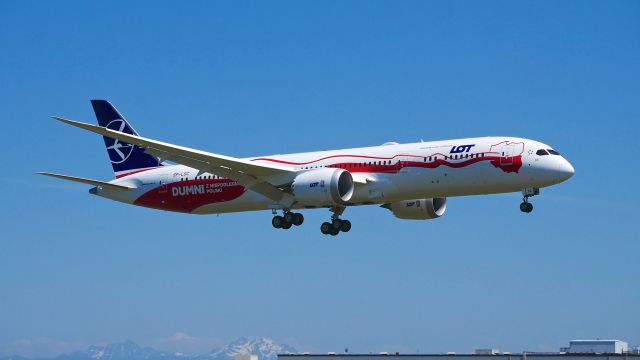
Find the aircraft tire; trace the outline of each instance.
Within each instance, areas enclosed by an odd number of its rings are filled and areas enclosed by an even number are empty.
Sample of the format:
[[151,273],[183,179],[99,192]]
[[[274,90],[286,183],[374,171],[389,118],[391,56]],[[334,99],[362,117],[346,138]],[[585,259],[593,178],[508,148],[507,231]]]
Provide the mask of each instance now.
[[304,216],[300,213],[294,213],[292,223],[296,226],[301,226],[304,221]]
[[321,233],[326,235],[330,234],[330,232],[333,228],[331,223],[325,222],[323,222],[320,227]]
[[293,223],[295,213],[291,212],[287,212],[284,214],[284,218],[285,222],[289,223]]
[[277,229],[282,228],[284,223],[285,223],[284,218],[281,216],[274,216],[272,220],[272,226]]
[[340,231],[345,232],[349,232],[351,228],[351,222],[348,220],[342,220],[341,223],[340,227]]
[[528,202],[522,202],[520,205],[520,210],[525,213],[531,213],[533,210],[533,204],[532,204]]
[[520,204],[520,208],[521,212],[525,212],[526,214],[527,207],[527,203],[523,202]]

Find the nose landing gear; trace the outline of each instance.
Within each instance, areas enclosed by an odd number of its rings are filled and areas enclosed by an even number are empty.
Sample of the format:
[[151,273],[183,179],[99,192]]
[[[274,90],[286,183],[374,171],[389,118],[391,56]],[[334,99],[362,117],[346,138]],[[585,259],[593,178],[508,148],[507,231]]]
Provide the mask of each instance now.
[[531,213],[533,210],[533,206],[534,205],[529,202],[529,197],[536,196],[534,195],[539,195],[539,189],[537,188],[526,188],[522,190],[523,197],[523,201],[520,205],[520,210],[525,213]]

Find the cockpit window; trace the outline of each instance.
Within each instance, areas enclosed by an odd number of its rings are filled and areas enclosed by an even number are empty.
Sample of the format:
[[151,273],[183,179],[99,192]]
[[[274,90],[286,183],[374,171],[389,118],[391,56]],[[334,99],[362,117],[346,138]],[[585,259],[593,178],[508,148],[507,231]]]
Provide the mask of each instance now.
[[550,155],[549,154],[546,150],[542,149],[540,149],[536,151],[536,155],[542,156],[546,155]]
[[552,155],[559,155],[561,154],[556,151],[552,149],[548,149],[548,152]]

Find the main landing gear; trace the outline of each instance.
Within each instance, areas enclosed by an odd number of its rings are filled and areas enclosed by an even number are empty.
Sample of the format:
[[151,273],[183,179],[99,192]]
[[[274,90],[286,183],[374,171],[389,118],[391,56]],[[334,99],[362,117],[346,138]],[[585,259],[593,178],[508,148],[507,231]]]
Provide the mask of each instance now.
[[340,232],[346,232],[350,231],[351,227],[351,222],[348,220],[343,220],[339,218],[344,211],[346,207],[333,207],[329,210],[333,213],[331,217],[331,222],[326,222],[322,223],[320,229],[323,234],[328,235],[336,236]]
[[529,197],[536,196],[534,195],[539,195],[539,189],[537,188],[526,188],[522,190],[523,197],[523,201],[520,205],[520,210],[525,213],[531,213],[533,210],[533,206],[534,205],[529,202]]
[[284,211],[284,216],[275,215],[272,220],[272,224],[274,228],[288,229],[292,227],[292,225],[299,226],[304,222],[304,216],[300,213],[296,213],[288,211]]
[[[340,219],[340,215],[344,212],[345,207],[333,207],[329,209],[332,212],[331,221],[322,223],[320,229],[323,234],[335,236],[342,232],[347,232],[351,230],[351,221],[344,219]],[[275,229],[289,229],[293,226],[299,226],[304,222],[304,218],[302,214],[289,211],[290,210],[285,210],[282,216],[276,214],[275,210],[273,210],[274,217],[272,219],[272,224]]]

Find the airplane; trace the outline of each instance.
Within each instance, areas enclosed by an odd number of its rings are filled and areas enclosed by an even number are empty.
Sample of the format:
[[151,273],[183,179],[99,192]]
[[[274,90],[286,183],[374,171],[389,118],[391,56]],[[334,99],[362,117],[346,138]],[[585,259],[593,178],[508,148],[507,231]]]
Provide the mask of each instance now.
[[330,220],[322,223],[320,229],[323,234],[334,236],[351,230],[351,222],[341,217],[346,208],[361,205],[378,205],[391,211],[397,218],[419,220],[435,219],[445,215],[447,197],[517,192],[522,192],[523,199],[519,209],[525,214],[534,210],[529,198],[539,194],[539,189],[561,183],[574,175],[574,167],[552,147],[538,141],[514,137],[484,137],[400,144],[392,142],[370,147],[245,158],[236,158],[141,137],[118,111],[107,100],[90,100],[99,125],[94,125],[57,117],[53,118],[64,123],[102,135],[115,175],[115,180],[103,181],[45,172],[39,174],[90,185],[90,194],[129,204],[168,211],[196,214],[216,214],[248,211],[271,210],[273,228],[284,229],[302,225],[305,217],[295,210],[322,208],[331,210]]

